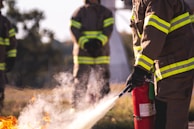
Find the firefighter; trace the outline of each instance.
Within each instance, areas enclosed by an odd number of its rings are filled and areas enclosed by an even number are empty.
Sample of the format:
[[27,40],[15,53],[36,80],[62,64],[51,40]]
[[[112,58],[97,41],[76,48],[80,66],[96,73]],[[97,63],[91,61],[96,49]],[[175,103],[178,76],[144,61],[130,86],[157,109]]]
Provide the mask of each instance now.
[[71,27],[72,37],[74,42],[73,51],[73,60],[74,64],[73,75],[75,79],[75,84],[73,96],[73,106],[78,109],[78,104],[86,95],[89,76],[92,69],[96,75],[95,76],[97,80],[100,84],[99,83],[98,90],[100,95],[98,96],[91,94],[88,101],[95,101],[102,98],[109,93],[110,89],[109,82],[110,73],[109,72],[110,54],[109,41],[113,28],[114,20],[112,12],[104,6],[100,4],[100,0],[86,0],[84,5],[76,10],[73,14],[71,20]]
[[130,26],[132,30],[135,59],[134,69],[133,73],[129,76],[127,80],[127,84],[131,84],[134,88],[142,85],[146,78],[149,78],[152,73],[155,78],[156,93],[155,100],[156,112],[155,129],[188,129],[188,115],[192,92],[193,87],[194,73],[194,30],[192,24],[192,12],[184,1],[184,0],[133,0],[132,2],[133,4],[131,22]]
[[[0,12],[0,109],[1,111],[3,107],[4,95],[5,86],[7,82],[6,75],[7,72],[10,72],[14,65],[16,56],[16,51],[17,41],[15,37],[15,30],[10,22],[6,17],[1,14],[1,10]],[[3,2],[5,0],[0,0],[0,10],[4,7]]]

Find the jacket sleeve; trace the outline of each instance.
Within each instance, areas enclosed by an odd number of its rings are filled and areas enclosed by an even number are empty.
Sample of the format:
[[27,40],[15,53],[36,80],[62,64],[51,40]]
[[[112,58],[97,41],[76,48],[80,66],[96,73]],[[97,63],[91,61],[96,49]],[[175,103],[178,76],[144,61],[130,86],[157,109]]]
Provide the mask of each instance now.
[[99,35],[98,38],[102,43],[104,45],[107,43],[112,33],[114,24],[114,18],[112,13],[109,9],[105,9],[107,10],[103,12],[105,12],[103,23],[103,29],[102,34]]
[[83,8],[81,7],[77,9],[73,14],[71,18],[71,22],[70,27],[72,34],[72,36],[75,42],[79,44],[81,47],[82,49],[83,47],[83,46],[86,42],[90,41],[84,36],[83,35],[81,30],[82,28],[82,24],[81,19],[82,21],[82,14],[81,16],[82,10]]
[[7,34],[7,38],[9,42],[7,46],[6,44],[7,58],[16,58],[17,52],[17,41],[15,35],[16,34],[15,29],[12,25],[7,19],[6,22]]
[[[137,56],[135,64],[149,71],[152,69],[154,62],[155,59],[157,59],[162,50],[166,40],[166,38],[169,32],[170,27],[170,23],[171,19],[175,16],[173,8],[175,4],[174,3],[176,2],[171,2],[171,3],[167,0],[162,0],[154,1],[148,0],[147,3],[143,3],[146,5],[145,13],[145,17],[143,26],[143,30],[141,39],[141,43],[142,53]],[[141,11],[140,9],[139,12]]]
[[9,72],[13,67],[14,66],[17,53],[17,41],[15,35],[16,33],[14,28],[11,23],[10,23],[8,19],[5,18],[6,30],[7,34],[6,39],[6,55],[5,60],[6,68],[6,72]]

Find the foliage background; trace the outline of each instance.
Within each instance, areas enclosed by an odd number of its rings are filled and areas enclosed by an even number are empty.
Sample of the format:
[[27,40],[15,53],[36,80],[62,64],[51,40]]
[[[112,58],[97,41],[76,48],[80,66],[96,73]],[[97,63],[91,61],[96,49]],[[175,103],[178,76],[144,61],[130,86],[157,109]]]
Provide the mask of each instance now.
[[[53,75],[58,72],[63,71],[67,71],[71,72],[72,70],[73,59],[72,58],[72,51],[73,45],[72,41],[68,41],[60,42],[55,38],[55,34],[52,30],[44,29],[40,29],[40,22],[45,18],[44,13],[40,10],[35,9],[27,12],[21,12],[19,8],[17,8],[16,3],[18,1],[10,0],[6,2],[8,2],[8,10],[6,15],[12,22],[15,27],[17,31],[21,31],[25,33],[22,39],[18,39],[18,52],[16,61],[15,65],[13,69],[10,73],[7,73],[8,83],[15,86],[22,88],[27,87],[35,88],[52,87],[56,85],[56,81],[53,79]],[[129,60],[129,64],[133,62],[133,54],[131,44],[132,39],[130,35],[124,32],[121,34],[124,42],[124,46],[126,50]],[[48,40],[46,42],[42,40],[46,36]]]

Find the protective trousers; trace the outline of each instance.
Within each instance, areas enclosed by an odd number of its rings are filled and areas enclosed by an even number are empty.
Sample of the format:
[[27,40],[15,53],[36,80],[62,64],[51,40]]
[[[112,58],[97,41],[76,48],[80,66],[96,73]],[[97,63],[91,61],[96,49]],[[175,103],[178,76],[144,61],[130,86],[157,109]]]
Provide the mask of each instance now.
[[[109,65],[107,64],[94,65],[90,65],[74,64],[74,68],[73,73],[75,79],[74,81],[75,87],[74,85],[73,98],[72,103],[75,108],[81,108],[86,107],[87,104],[93,104],[98,101],[102,98],[107,94],[108,94],[110,90],[109,79],[110,75],[109,70]],[[92,74],[91,76],[91,71],[93,71]],[[87,102],[88,103],[83,103],[83,102]],[[91,77],[91,81],[89,80]]]
[[4,96],[5,84],[6,83],[5,79],[6,81],[5,76],[5,72],[0,70],[0,112],[3,107],[4,100]]
[[4,66],[5,62],[6,49],[4,45],[0,45],[0,113],[2,109],[4,104],[4,93],[6,81],[6,77],[5,79],[6,76],[5,73],[5,64]]
[[157,87],[156,104],[156,116],[155,129],[188,129],[188,119],[189,109],[191,98],[193,86],[194,74],[194,70],[175,75],[162,80],[157,83]]

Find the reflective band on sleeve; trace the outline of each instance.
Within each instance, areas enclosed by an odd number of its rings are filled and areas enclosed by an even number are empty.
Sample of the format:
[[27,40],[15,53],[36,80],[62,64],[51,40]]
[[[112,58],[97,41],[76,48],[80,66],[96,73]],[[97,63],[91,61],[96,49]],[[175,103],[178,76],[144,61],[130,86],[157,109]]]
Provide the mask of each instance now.
[[81,28],[81,23],[77,21],[73,20],[71,20],[71,26],[76,28],[79,29]]
[[89,39],[94,39],[95,38],[101,41],[103,46],[108,42],[108,37],[101,32],[103,31],[84,31],[83,33],[85,36],[86,37]]
[[81,36],[78,41],[78,43],[80,47],[80,48],[84,49],[84,44],[89,41],[86,37],[87,36]]
[[134,46],[136,45],[133,46],[135,59],[137,58],[138,54],[142,49],[142,47],[140,46]]
[[155,71],[155,76],[157,77],[157,81],[158,81],[171,76],[174,75],[185,72],[189,71],[194,69],[194,57],[191,58],[187,60],[182,61],[168,65],[159,69]]
[[9,38],[4,38],[0,37],[0,45],[6,45],[6,46],[10,45],[10,41]]
[[97,64],[109,64],[110,62],[110,57],[108,56],[102,56],[95,58],[91,57],[79,56],[74,56],[74,64],[92,64],[90,65]]
[[194,23],[194,15],[191,15],[190,18],[192,23]]
[[104,20],[104,25],[103,26],[104,28],[114,24],[114,20],[113,17],[111,17]]
[[4,45],[4,40],[1,36],[0,39],[0,45]]
[[9,30],[9,37],[11,37],[15,36],[15,28],[14,30],[13,28]]
[[170,23],[171,23],[171,26],[169,32],[171,32],[184,26],[190,23],[191,23],[191,19],[188,12],[186,13],[185,13],[181,15],[180,15],[177,17],[173,19],[172,19]]
[[5,63],[0,63],[0,70],[4,71],[5,69]]
[[4,45],[9,46],[10,45],[10,41],[9,38],[5,38],[4,41]]
[[17,51],[16,49],[11,49],[13,50],[9,50],[7,53],[7,57],[16,57]]
[[135,64],[135,65],[139,65],[146,69],[146,70],[150,71],[153,67],[153,63],[155,62],[146,56],[141,54],[138,54],[137,57]]
[[158,16],[154,15],[148,15],[145,19],[144,23],[144,27],[149,26],[149,25],[152,26],[166,34],[168,34],[170,26],[170,23],[169,23],[164,20],[159,18]]
[[99,39],[101,41],[103,46],[108,42],[108,37],[106,35],[102,34],[101,34],[96,38]]
[[141,52],[142,48],[141,46],[134,46],[133,48],[134,50],[139,52],[140,50]]

